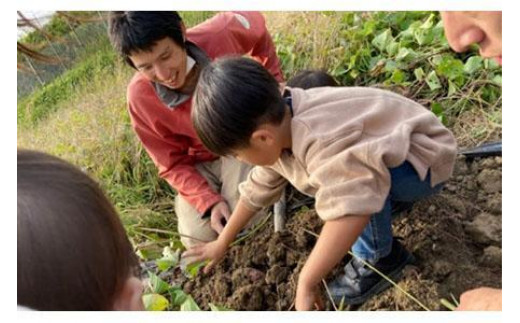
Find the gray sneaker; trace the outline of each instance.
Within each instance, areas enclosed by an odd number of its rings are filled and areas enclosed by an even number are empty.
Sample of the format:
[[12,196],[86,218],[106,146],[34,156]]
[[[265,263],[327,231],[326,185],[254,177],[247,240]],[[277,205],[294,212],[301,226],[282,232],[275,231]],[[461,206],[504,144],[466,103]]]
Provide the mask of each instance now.
[[[331,295],[335,302],[339,304],[343,301],[344,304],[353,305],[362,304],[372,296],[377,294],[392,286],[390,282],[371,269],[355,257],[344,267],[344,273],[328,284]],[[395,282],[400,278],[403,268],[414,261],[414,258],[394,237],[391,251],[389,255],[376,261],[375,263],[368,261],[369,264],[388,277]]]

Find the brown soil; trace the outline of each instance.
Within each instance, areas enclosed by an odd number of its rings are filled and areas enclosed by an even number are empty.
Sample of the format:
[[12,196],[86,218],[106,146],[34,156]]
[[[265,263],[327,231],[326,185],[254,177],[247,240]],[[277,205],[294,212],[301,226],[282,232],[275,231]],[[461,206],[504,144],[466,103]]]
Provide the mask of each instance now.
[[[397,217],[394,221],[394,235],[401,238],[404,245],[413,253],[417,260],[415,264],[406,268],[399,285],[413,295],[431,310],[445,310],[440,303],[441,298],[450,299],[451,294],[458,298],[463,291],[480,286],[501,287],[501,186],[502,168],[500,156],[471,161],[461,158],[457,161],[455,174],[440,194],[416,204],[413,209]],[[190,293],[202,309],[208,309],[209,302],[238,310],[294,310],[293,302],[298,274],[313,246],[316,239],[304,230],[319,233],[322,223],[313,209],[296,212],[290,217],[283,232],[274,234],[272,221],[268,222],[260,231],[239,246],[232,247],[225,258],[210,275],[200,274],[194,281],[178,276],[172,279],[182,285],[185,292]],[[396,288],[390,288],[355,309],[362,310],[421,310],[421,308]],[[328,278],[330,280],[343,267],[338,265]],[[328,300],[326,308],[332,310],[332,304]],[[328,299],[323,287],[323,299]]]

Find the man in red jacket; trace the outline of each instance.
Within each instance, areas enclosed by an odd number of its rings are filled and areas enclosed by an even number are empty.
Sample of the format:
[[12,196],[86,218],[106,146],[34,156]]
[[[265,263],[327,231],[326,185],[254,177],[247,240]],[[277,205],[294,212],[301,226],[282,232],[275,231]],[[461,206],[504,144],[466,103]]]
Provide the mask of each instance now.
[[[284,80],[272,40],[266,28],[263,16],[257,12],[232,12],[220,13],[200,24],[187,30],[177,12],[112,12],[109,21],[109,34],[112,45],[131,67],[137,70],[127,89],[128,108],[134,130],[164,179],[178,192],[175,202],[175,210],[178,220],[178,228],[183,244],[188,247],[201,241],[215,240],[239,199],[238,184],[246,178],[251,166],[238,162],[232,158],[218,157],[209,152],[202,144],[194,129],[190,118],[192,97],[201,69],[215,58],[231,55],[248,55],[261,63],[280,83]],[[264,215],[260,211],[250,224],[255,222]]]

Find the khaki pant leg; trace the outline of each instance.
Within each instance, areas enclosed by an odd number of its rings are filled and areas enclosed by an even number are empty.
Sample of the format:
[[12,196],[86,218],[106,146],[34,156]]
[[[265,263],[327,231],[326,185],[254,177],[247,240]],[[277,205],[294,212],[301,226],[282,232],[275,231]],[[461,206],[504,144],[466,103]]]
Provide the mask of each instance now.
[[[213,241],[218,237],[217,233],[211,228],[210,219],[209,217],[203,219],[201,214],[189,203],[178,194],[175,198],[175,211],[178,221],[178,232],[183,235],[180,239],[181,243],[187,248],[199,243],[200,241],[186,237],[187,236],[192,237],[204,241]],[[221,159],[210,162],[206,162],[197,164],[196,167],[203,177],[205,177],[211,187],[218,192],[220,191],[220,181]]]
[[[239,184],[247,179],[247,177],[250,171],[254,166],[243,163],[234,158],[228,157],[221,157],[222,162],[221,169],[221,179],[222,183],[221,194],[227,201],[232,212],[239,201],[240,195],[238,188]],[[265,209],[256,213],[247,225],[246,228],[247,229],[259,223],[267,214]]]

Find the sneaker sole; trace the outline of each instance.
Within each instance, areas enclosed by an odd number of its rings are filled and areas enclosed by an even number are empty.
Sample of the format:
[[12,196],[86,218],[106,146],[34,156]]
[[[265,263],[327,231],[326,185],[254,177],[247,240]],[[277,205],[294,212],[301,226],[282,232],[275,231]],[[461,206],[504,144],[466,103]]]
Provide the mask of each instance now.
[[[393,286],[390,282],[383,278],[380,282],[375,285],[364,294],[360,296],[353,298],[341,297],[343,298],[335,298],[336,303],[340,303],[343,299],[343,303],[347,305],[357,305],[362,304],[367,301],[370,297],[374,296],[389,288]],[[415,257],[410,253],[409,256],[404,263],[386,276],[395,282],[396,281],[401,278],[403,268],[407,265],[411,264],[415,261]]]

